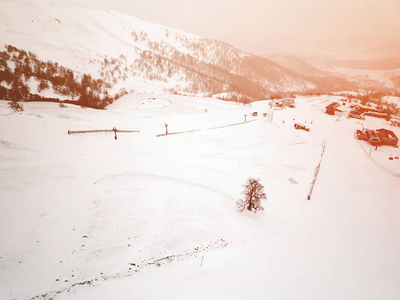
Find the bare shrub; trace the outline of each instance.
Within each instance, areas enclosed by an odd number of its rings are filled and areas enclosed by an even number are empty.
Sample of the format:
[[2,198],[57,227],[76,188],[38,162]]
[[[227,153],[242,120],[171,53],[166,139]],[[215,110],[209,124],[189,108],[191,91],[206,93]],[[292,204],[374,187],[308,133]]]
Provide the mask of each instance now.
[[22,104],[18,103],[20,102],[15,101],[11,101],[10,103],[9,101],[9,107],[15,112],[20,112],[24,110]]
[[261,200],[266,199],[267,198],[264,192],[264,186],[260,183],[260,179],[248,178],[242,192],[243,196],[244,194],[244,199],[239,199],[237,202],[237,206],[240,212],[246,209],[250,211],[254,211],[254,213],[264,210],[261,204]]

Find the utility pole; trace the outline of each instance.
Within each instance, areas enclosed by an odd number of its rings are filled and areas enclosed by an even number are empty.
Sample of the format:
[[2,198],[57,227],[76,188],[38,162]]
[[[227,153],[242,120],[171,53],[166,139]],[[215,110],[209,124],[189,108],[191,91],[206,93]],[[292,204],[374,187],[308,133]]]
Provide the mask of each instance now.
[[168,124],[166,123],[164,124],[166,129],[166,133],[164,134],[168,135]]

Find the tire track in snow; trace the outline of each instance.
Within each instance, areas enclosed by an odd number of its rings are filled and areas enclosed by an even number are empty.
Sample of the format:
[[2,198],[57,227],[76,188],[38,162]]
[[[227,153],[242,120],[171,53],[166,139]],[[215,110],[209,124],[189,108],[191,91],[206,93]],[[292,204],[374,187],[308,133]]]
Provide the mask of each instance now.
[[204,189],[220,195],[231,200],[236,199],[230,195],[206,185],[187,180],[168,176],[157,175],[153,175],[141,173],[121,173],[119,174],[109,175],[102,178],[94,182],[96,184],[104,182],[111,181],[122,178],[127,178],[131,177],[136,179],[139,178],[155,180],[164,181],[168,181],[176,183],[179,183],[195,187]]

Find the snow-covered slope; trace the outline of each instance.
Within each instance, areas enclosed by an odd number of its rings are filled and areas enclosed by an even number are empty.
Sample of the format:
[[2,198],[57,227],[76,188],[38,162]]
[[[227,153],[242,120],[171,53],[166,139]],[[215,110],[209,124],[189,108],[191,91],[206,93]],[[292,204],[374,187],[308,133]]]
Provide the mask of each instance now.
[[[128,91],[145,92],[164,92],[195,95],[210,95],[228,93],[231,99],[264,99],[272,93],[313,90],[318,89],[318,85],[302,75],[287,69],[267,59],[244,53],[225,43],[200,37],[189,33],[144,21],[115,11],[86,9],[48,0],[15,0],[0,2],[0,30],[2,44],[12,45],[21,51],[31,52],[44,62],[49,60],[73,71],[77,79],[89,73],[93,78],[100,79],[105,83],[105,89],[110,95],[114,95],[124,89]],[[22,57],[8,59],[4,53],[2,65],[7,64],[10,69],[17,64],[23,64]],[[0,77],[0,83],[4,86],[11,83]],[[28,77],[33,74],[23,74]],[[39,76],[34,72],[33,77]]]
[[269,56],[268,58],[279,64],[300,74],[301,74],[312,77],[322,77],[327,76],[330,74],[326,72],[325,72],[298,58],[294,56],[286,55],[272,55],[274,56]]
[[[24,103],[24,112],[13,114],[3,100],[0,104],[0,299],[153,299],[157,298],[302,299],[397,299],[400,293],[397,280],[400,276],[398,198],[400,179],[392,175],[400,169],[400,160],[387,160],[390,154],[399,154],[398,148],[384,147],[370,151],[369,145],[353,138],[354,129],[387,127],[385,121],[368,117],[365,121],[325,115],[325,105],[341,98],[329,97],[296,98],[296,109],[274,110],[271,123],[261,113],[272,113],[266,100],[245,106],[213,99],[187,99],[181,96],[163,94],[125,95],[107,110],[94,110],[70,105],[63,109],[54,103]],[[241,197],[242,185],[248,177],[260,178],[267,196],[262,214],[239,213],[234,202]],[[67,134],[67,130],[108,129],[112,128],[140,130],[140,133],[118,133],[118,140],[110,133]],[[326,147],[311,200],[306,200],[315,169],[320,160],[323,139]],[[293,129],[293,122],[305,123],[311,132]],[[198,131],[159,137],[165,130],[166,122],[170,133],[181,131]],[[250,116],[253,111],[260,113],[258,117]],[[399,128],[391,128],[400,136]],[[243,123],[245,113],[249,122]]]
[[[34,52],[41,58],[56,61],[68,68],[77,69],[83,72],[92,71],[90,61],[103,60],[105,55],[113,58],[123,54],[131,59],[136,57],[135,47],[148,47],[143,43],[134,43],[132,32],[140,33],[142,30],[152,41],[160,42],[165,38],[165,31],[169,30],[174,35],[182,34],[194,40],[201,38],[194,35],[148,22],[110,10],[98,10],[82,8],[51,0],[13,0],[0,3],[1,7],[1,22],[2,28],[1,35],[3,43]],[[180,46],[176,42],[174,46]]]
[[324,92],[338,90],[358,90],[360,84],[368,90],[369,86],[361,84],[364,81],[361,79],[352,77],[347,74],[342,74],[329,70],[318,68],[311,64],[294,56],[288,55],[274,55],[269,57],[269,59],[295,72],[307,77],[309,81],[313,82],[320,90]]

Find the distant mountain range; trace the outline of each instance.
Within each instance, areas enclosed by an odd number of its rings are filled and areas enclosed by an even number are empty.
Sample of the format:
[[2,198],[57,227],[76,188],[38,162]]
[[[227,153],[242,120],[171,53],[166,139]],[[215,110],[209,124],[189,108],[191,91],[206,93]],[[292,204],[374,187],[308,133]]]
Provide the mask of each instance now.
[[328,62],[327,65],[333,67],[339,67],[355,69],[373,70],[378,71],[388,71],[393,70],[400,69],[400,57],[394,57],[392,58],[379,59],[365,60],[336,60]]
[[326,77],[331,75],[327,72],[323,71],[304,61],[295,56],[287,55],[272,55],[274,56],[269,56],[268,58],[281,65],[291,70],[303,75],[311,77]]
[[15,0],[0,3],[1,47],[5,47],[0,56],[0,99],[55,99],[79,101],[85,105],[96,107],[104,107],[118,97],[131,91],[142,92],[164,92],[197,96],[212,96],[229,100],[245,102],[293,93],[306,93],[327,92],[356,89],[358,84],[316,68],[297,58],[278,56],[265,58],[243,52],[226,43],[205,38],[178,30],[140,20],[114,11],[86,9],[46,0]]

